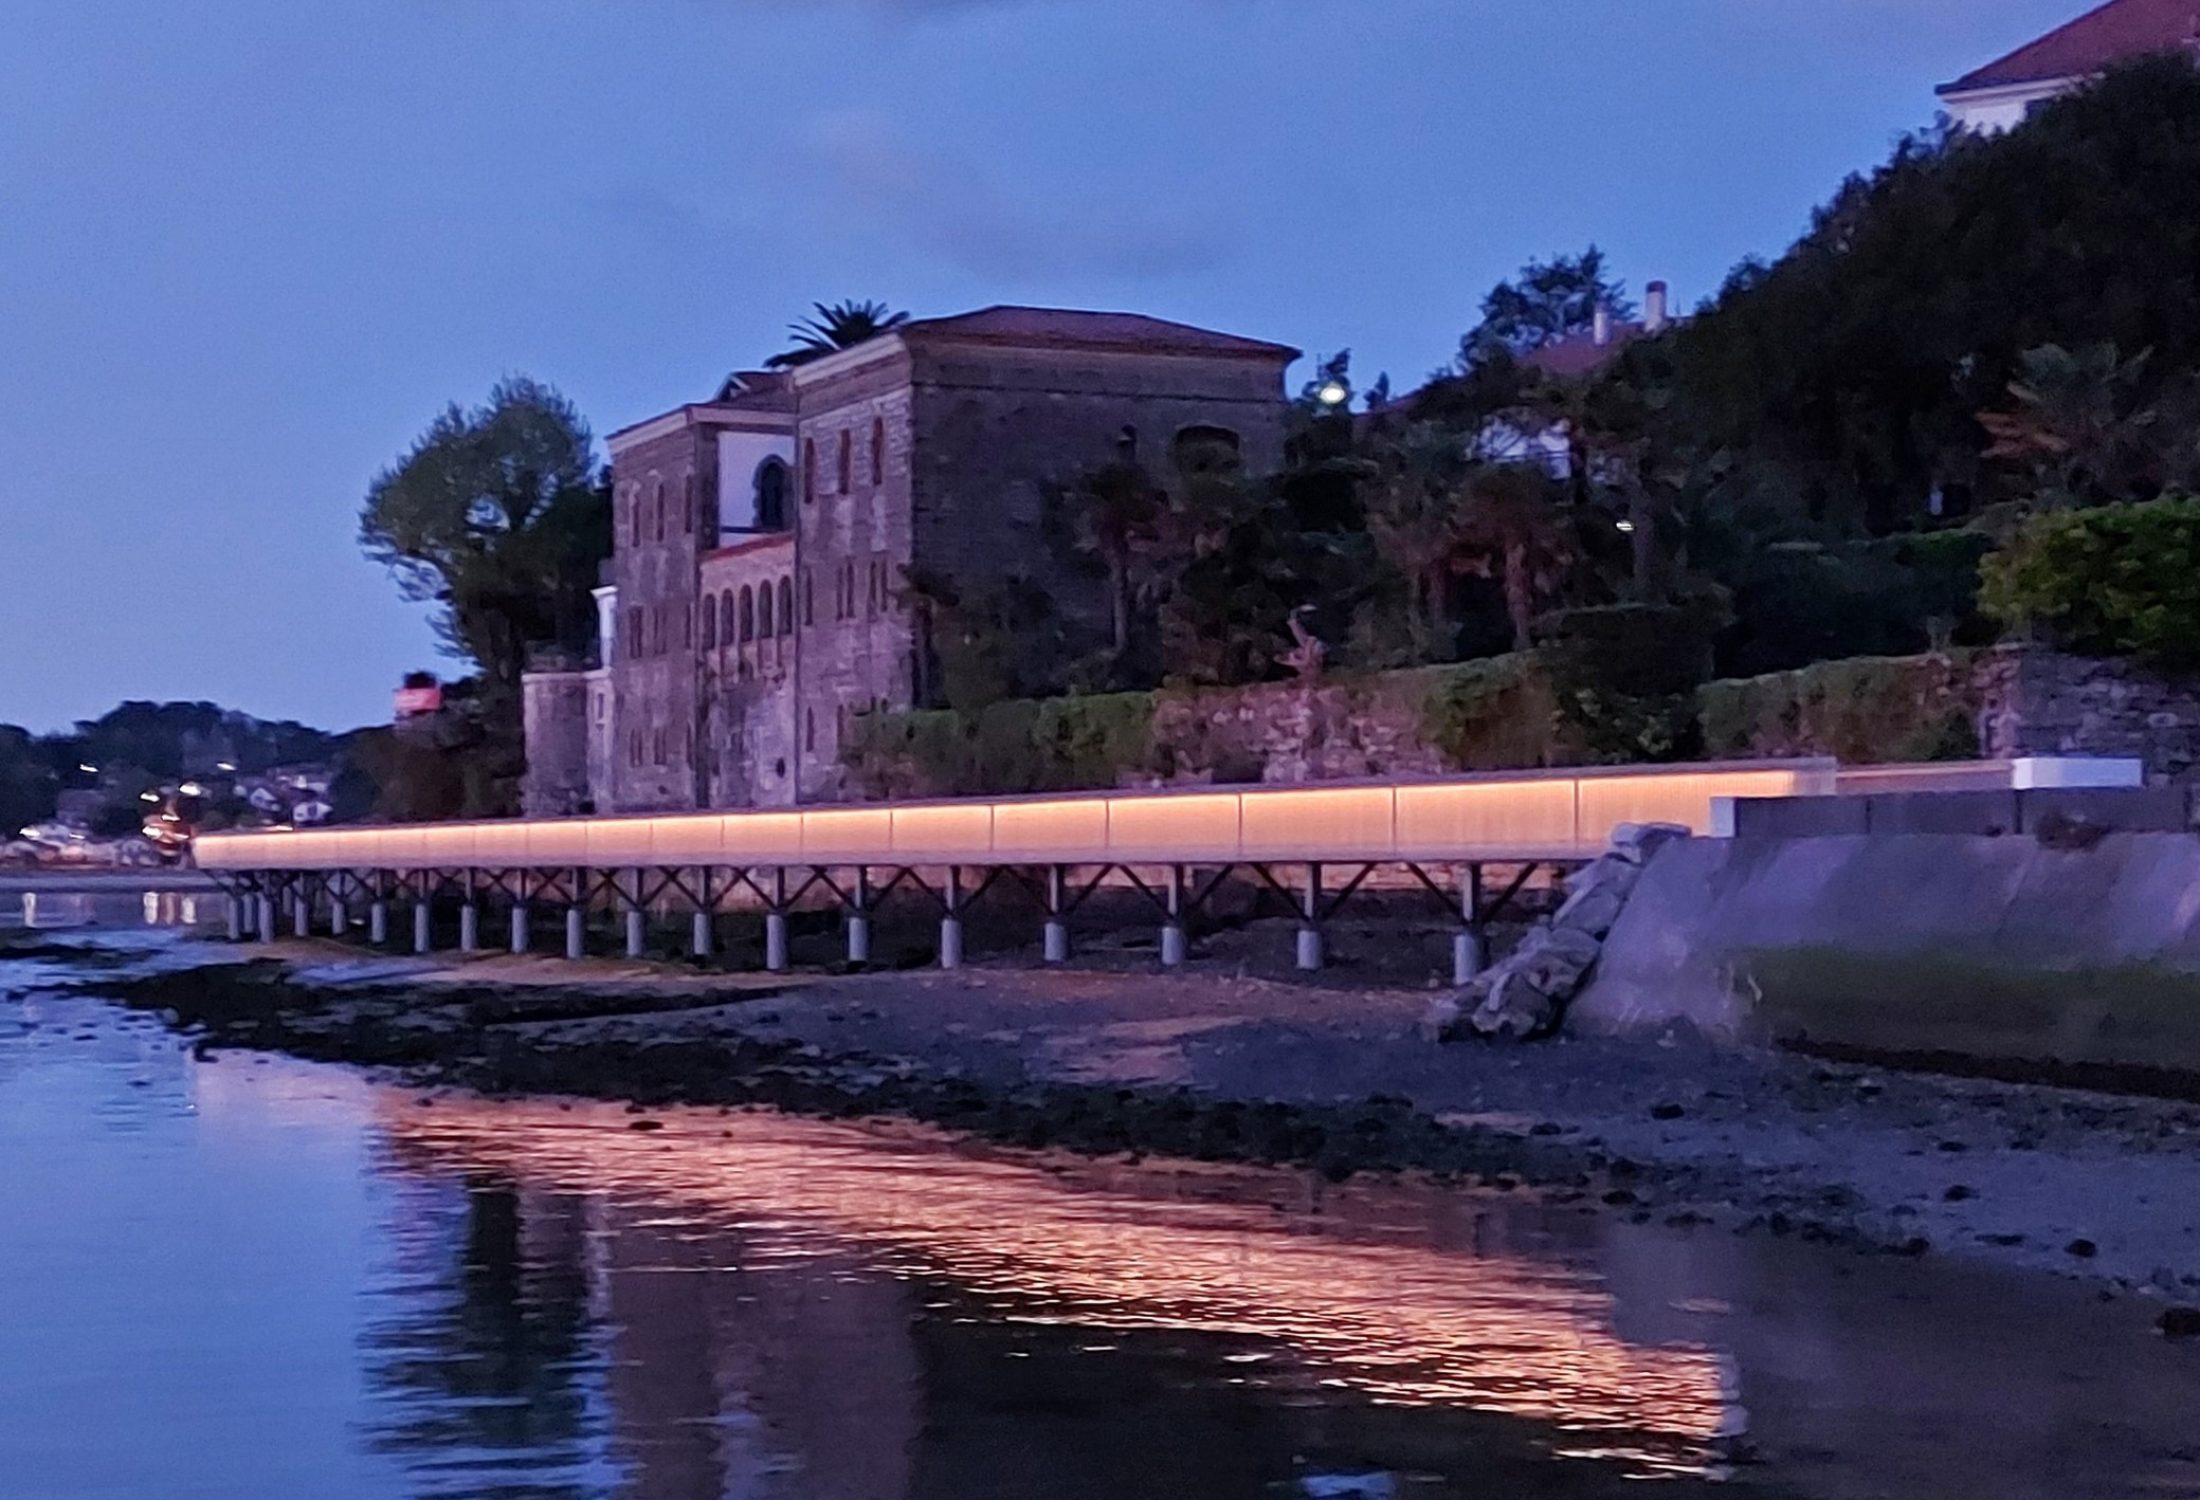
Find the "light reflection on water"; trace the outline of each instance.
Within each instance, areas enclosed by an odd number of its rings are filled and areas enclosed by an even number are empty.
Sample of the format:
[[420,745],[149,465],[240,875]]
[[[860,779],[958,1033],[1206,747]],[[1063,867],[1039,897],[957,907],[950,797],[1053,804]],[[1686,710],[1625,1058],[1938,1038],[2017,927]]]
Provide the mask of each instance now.
[[10,910],[16,924],[29,929],[68,929],[88,927],[209,928],[221,920],[221,897],[213,893],[148,890],[135,892],[125,888],[110,891],[24,890],[0,898],[0,911]]
[[[440,1500],[909,1500],[957,1497],[1577,1496],[1720,1487],[1812,1497],[2196,1494],[2191,1413],[2200,1409],[2200,1356],[2146,1335],[2142,1309],[2101,1307],[2076,1288],[1654,1228],[1405,1185],[1327,1185],[1295,1173],[1101,1163],[1001,1154],[912,1130],[702,1111],[655,1111],[648,1131],[620,1106],[415,1097],[337,1071],[232,1055],[202,1062],[147,1023],[87,1001],[35,995],[0,1010],[0,1497],[424,1497]],[[0,990],[37,977],[31,966],[0,964]]]

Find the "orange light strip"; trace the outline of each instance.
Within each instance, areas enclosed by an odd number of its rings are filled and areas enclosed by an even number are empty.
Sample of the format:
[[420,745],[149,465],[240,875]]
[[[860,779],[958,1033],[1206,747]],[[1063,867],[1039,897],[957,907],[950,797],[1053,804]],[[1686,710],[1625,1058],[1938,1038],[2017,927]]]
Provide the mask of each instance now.
[[1054,797],[891,803],[785,811],[695,813],[201,835],[194,846],[199,867],[214,870],[405,869],[851,865],[949,865],[1438,861],[1587,858],[1603,850],[1620,823],[1659,821],[1710,834],[1717,799],[1835,794],[1835,763],[1814,760],[1491,775],[1416,782],[1110,793]]

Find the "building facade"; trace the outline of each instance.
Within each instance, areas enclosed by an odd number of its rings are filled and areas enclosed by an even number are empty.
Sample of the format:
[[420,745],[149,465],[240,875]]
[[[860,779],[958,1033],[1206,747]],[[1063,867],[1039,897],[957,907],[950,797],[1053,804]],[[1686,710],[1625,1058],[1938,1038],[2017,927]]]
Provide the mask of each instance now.
[[1068,610],[1100,607],[1092,583],[1065,570],[1043,528],[1047,494],[1097,466],[1131,456],[1162,475],[1186,445],[1233,447],[1250,470],[1280,464],[1289,347],[1134,315],[1002,307],[916,323],[782,374],[737,375],[713,401],[681,407],[610,436],[616,531],[603,662],[595,668],[532,673],[526,681],[529,814],[790,805],[839,797],[843,752],[860,714],[913,707],[924,685],[926,646],[905,585],[915,569],[979,591],[1016,576],[1044,586]]
[[2116,64],[2154,53],[2176,51],[2192,55],[2200,41],[2200,8],[2191,0],[2112,0],[1940,88],[1937,96],[1953,121],[1963,128],[1989,133],[2012,129],[2040,104],[2081,85]]

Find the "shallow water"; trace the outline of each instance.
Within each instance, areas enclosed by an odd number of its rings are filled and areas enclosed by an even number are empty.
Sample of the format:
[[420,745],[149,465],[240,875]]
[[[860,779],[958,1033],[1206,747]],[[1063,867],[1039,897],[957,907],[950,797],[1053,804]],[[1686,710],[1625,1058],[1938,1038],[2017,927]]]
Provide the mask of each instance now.
[[1099,1163],[981,1149],[926,1132],[739,1114],[417,1095],[331,1069],[230,1053],[202,1060],[148,1019],[35,988],[56,970],[1,959],[0,1088],[0,1498],[171,1497],[650,1497],[655,1500],[959,1497],[1576,1496],[1711,1489],[1812,1497],[2200,1495],[2200,1349],[2158,1339],[2145,1303],[2102,1303],[2075,1285],[1612,1220],[1510,1200],[1268,1171]]

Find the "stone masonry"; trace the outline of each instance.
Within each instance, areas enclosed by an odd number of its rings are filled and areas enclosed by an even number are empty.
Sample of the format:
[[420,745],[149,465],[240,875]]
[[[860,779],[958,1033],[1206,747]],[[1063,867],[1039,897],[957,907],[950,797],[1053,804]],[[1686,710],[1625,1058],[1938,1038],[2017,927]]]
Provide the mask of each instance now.
[[626,428],[610,437],[615,508],[616,647],[607,661],[608,756],[580,797],[565,770],[581,757],[572,740],[590,726],[557,674],[536,674],[527,698],[529,761],[560,769],[529,777],[529,813],[791,805],[846,795],[842,753],[859,714],[912,708],[924,693],[929,653],[905,597],[907,578],[920,569],[981,591],[1016,576],[1046,587],[1069,613],[1101,611],[1098,586],[1063,569],[1041,527],[1049,491],[1104,463],[1133,457],[1165,481],[1186,446],[1234,448],[1247,468],[1267,470],[1281,461],[1288,347],[1132,315],[1003,307],[917,323],[783,374],[737,375],[718,396]]

